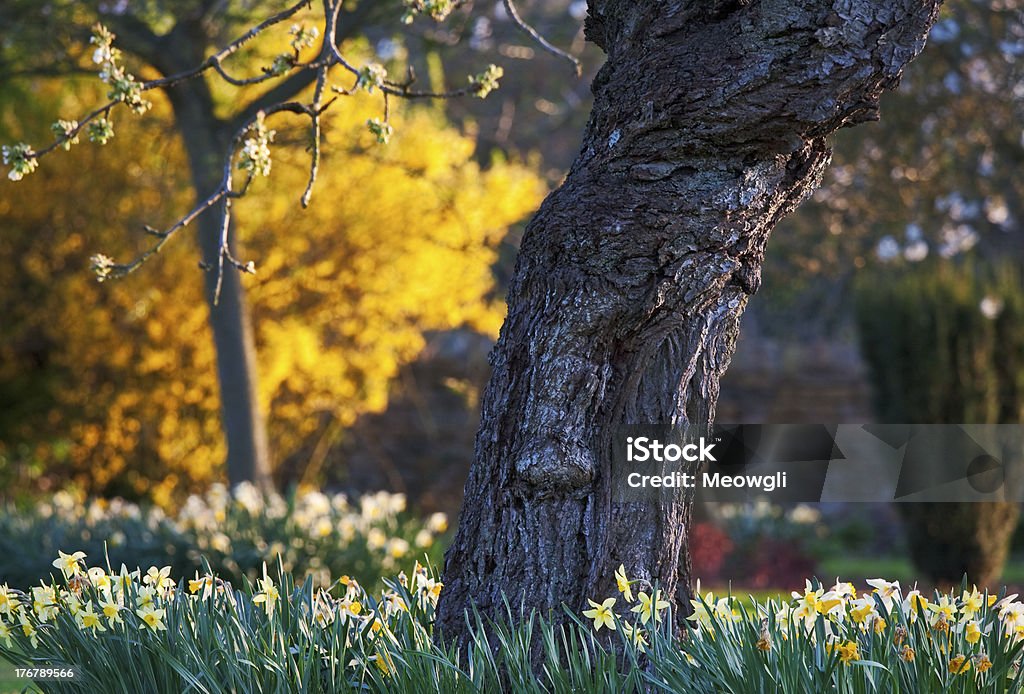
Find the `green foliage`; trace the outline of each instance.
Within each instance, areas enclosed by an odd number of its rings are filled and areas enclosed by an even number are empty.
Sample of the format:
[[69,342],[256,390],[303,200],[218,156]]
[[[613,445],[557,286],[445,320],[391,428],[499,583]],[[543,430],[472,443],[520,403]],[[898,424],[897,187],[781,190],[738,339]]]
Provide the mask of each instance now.
[[[1006,265],[993,270],[974,264],[926,263],[871,276],[857,287],[857,317],[863,353],[868,363],[876,397],[876,410],[881,421],[896,423],[988,423],[1017,424],[1024,421],[1024,294],[1019,273]],[[966,571],[985,584],[997,579],[1007,556],[1008,545],[1019,516],[1019,507],[1013,503],[901,504],[910,537],[909,547],[918,567],[937,580],[954,581]]]
[[875,390],[877,412],[882,421],[905,423],[1024,423],[1024,293],[1019,272],[1006,265],[990,271],[979,264],[936,262],[870,274],[857,287],[857,318],[863,354],[869,365]]
[[55,563],[63,578],[25,594],[0,586],[0,655],[20,666],[76,667],[78,680],[37,683],[46,692],[106,691],[421,692],[723,692],[799,694],[889,692],[1018,692],[1024,680],[1019,668],[1024,641],[1024,604],[961,586],[952,594],[935,594],[931,599],[880,579],[871,581],[873,590],[858,596],[852,584],[838,583],[830,589],[810,581],[788,601],[746,602],[707,594],[694,601],[693,627],[682,641],[672,636],[670,609],[663,612],[661,623],[614,615],[608,627],[598,632],[569,609],[556,621],[506,605],[503,619],[495,622],[470,613],[471,633],[461,649],[434,634],[435,607],[443,586],[419,563],[374,597],[349,578],[319,589],[310,578],[301,584],[282,568],[262,571],[259,580],[231,584],[206,571],[181,581],[153,567],[145,573],[83,565],[82,556],[62,554]]
[[23,590],[54,573],[48,558],[68,548],[85,551],[95,562],[107,556],[113,566],[169,566],[175,575],[190,575],[207,564],[221,577],[234,583],[256,579],[264,562],[281,560],[283,567],[301,577],[311,576],[317,585],[329,584],[331,579],[347,573],[372,586],[382,574],[392,573],[398,562],[415,556],[439,562],[448,519],[441,513],[422,520],[406,512],[404,496],[382,492],[351,499],[342,494],[329,496],[316,491],[301,491],[286,498],[277,495],[263,496],[253,486],[242,484],[230,495],[222,485],[215,485],[204,496],[190,496],[173,517],[158,508],[132,504],[119,499],[80,501],[67,493],[59,493],[50,499],[21,509],[10,505],[0,508],[0,580]]

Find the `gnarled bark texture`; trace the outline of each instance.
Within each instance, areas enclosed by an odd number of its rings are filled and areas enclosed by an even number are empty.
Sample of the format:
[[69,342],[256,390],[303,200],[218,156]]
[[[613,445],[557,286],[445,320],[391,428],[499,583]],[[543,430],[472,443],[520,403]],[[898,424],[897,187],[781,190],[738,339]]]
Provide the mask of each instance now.
[[879,94],[896,85],[903,68],[922,48],[940,0],[661,0],[590,0],[586,36],[605,50],[608,60],[593,83],[595,102],[581,151],[562,186],[547,198],[525,233],[509,295],[508,317],[491,358],[493,366],[457,536],[447,555],[438,625],[448,637],[464,633],[464,610],[473,602],[484,614],[501,615],[503,593],[512,604],[543,610],[583,606],[587,597],[614,595],[613,571],[621,562],[630,576],[659,584],[685,606],[689,593],[689,566],[685,551],[690,503],[682,497],[669,504],[613,503],[609,476],[613,432],[623,424],[661,423],[705,427],[713,420],[720,378],[729,364],[745,302],[758,288],[765,245],[771,229],[817,185],[830,157],[824,138],[838,128],[876,118]]

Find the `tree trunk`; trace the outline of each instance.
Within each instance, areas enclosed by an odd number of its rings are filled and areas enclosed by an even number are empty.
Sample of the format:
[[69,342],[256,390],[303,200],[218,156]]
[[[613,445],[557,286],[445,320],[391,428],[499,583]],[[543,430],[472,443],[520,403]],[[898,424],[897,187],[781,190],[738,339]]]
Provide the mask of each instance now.
[[[259,407],[256,353],[252,322],[239,274],[234,268],[225,266],[219,301],[214,303],[220,232],[220,217],[212,210],[196,219],[199,244],[203,262],[208,269],[205,273],[205,293],[216,352],[223,428],[228,450],[226,465],[230,486],[247,480],[266,490],[273,488],[269,448],[264,419]],[[216,190],[222,182],[224,154],[229,151],[231,135],[223,124],[213,116],[214,108],[205,84],[200,81],[182,85],[169,92],[189,160],[192,182],[199,201]]]
[[838,128],[876,118],[879,95],[896,84],[903,68],[922,48],[940,0],[677,0],[671,1],[591,0],[585,32],[608,56],[594,83],[595,102],[581,151],[562,186],[551,194],[527,228],[508,295],[508,317],[491,357],[493,367],[457,535],[447,555],[438,625],[446,637],[464,634],[464,612],[472,602],[485,615],[501,617],[503,599],[545,612],[616,594],[613,573],[621,562],[630,577],[658,584],[685,609],[691,575],[685,549],[691,504],[681,497],[665,504],[613,503],[610,463],[614,432],[624,424],[666,424],[708,427],[713,419],[721,377],[732,355],[742,310],[759,285],[764,248],[771,229],[815,187],[830,157],[823,138]]

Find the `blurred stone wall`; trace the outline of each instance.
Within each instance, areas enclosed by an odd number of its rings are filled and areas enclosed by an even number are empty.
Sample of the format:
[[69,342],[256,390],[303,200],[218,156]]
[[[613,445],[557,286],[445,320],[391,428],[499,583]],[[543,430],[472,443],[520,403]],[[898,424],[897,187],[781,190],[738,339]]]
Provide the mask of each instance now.
[[837,337],[817,337],[800,341],[765,337],[753,326],[744,325],[731,366],[722,381],[717,420],[721,423],[862,423],[872,421],[871,392],[865,366],[854,340]]

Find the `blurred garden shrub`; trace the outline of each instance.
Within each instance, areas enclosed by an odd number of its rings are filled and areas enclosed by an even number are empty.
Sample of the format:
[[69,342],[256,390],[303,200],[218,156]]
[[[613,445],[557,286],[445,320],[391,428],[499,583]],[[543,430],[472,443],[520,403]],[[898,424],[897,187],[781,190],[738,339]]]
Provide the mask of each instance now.
[[828,530],[816,509],[804,504],[788,508],[766,502],[747,504],[720,504],[714,521],[697,522],[690,540],[694,575],[705,583],[714,585],[740,579],[745,589],[760,589],[799,584],[805,576],[814,574],[818,560],[827,555]]
[[[71,486],[92,495],[149,498],[164,506],[221,478],[224,455],[213,350],[195,247],[182,236],[142,271],[118,282],[97,283],[87,260],[94,252],[129,261],[151,242],[141,229],[168,225],[192,205],[183,151],[171,125],[169,106],[158,98],[151,115],[119,124],[118,135],[105,148],[85,142],[58,156],[17,186],[0,184],[0,263],[5,269],[0,295],[0,480],[6,488],[32,493]],[[545,188],[534,167],[496,159],[481,167],[472,137],[446,125],[439,110],[393,104],[391,118],[397,134],[386,148],[376,145],[366,120],[379,114],[379,101],[354,96],[341,101],[323,116],[325,137],[338,145],[326,149],[312,206],[304,211],[297,204],[309,172],[303,123],[275,120],[278,136],[271,178],[254,182],[249,196],[235,205],[241,256],[256,263],[257,275],[244,277],[254,316],[258,347],[261,403],[267,412],[272,451],[294,478],[316,479],[315,463],[359,415],[385,407],[390,381],[423,348],[425,331],[465,327],[495,336],[504,313],[491,268],[507,228],[537,207]],[[55,114],[76,113],[101,95],[90,87],[40,79],[22,92],[0,101],[19,105],[19,123],[35,123],[39,132],[15,131],[0,105],[0,132],[21,139],[44,142]]]
[[[987,267],[976,261],[957,263],[936,261],[890,267],[886,272],[867,275],[857,287],[857,319],[863,351],[873,383],[879,420],[886,423],[979,424],[1024,424],[1024,296],[1019,272],[1009,266]],[[933,580],[955,584],[965,572],[980,585],[993,585],[1002,571],[1019,514],[1018,504],[1007,502],[978,503],[899,504],[907,527],[910,551],[915,564]]]
[[202,574],[204,557],[216,575],[240,585],[243,576],[255,582],[264,563],[275,564],[279,555],[285,569],[300,577],[311,576],[316,585],[326,585],[346,574],[372,587],[383,576],[414,560],[440,565],[444,543],[438,540],[447,530],[447,516],[438,512],[422,520],[406,512],[404,495],[381,492],[351,499],[345,495],[305,491],[288,496],[264,495],[248,484],[239,485],[233,494],[217,483],[204,496],[191,495],[173,516],[152,505],[141,506],[119,499],[80,499],[61,491],[48,500],[22,509],[10,504],[0,508],[0,582],[23,590],[54,573],[52,557],[69,548],[85,552],[93,563],[132,567],[169,566],[176,575]]

